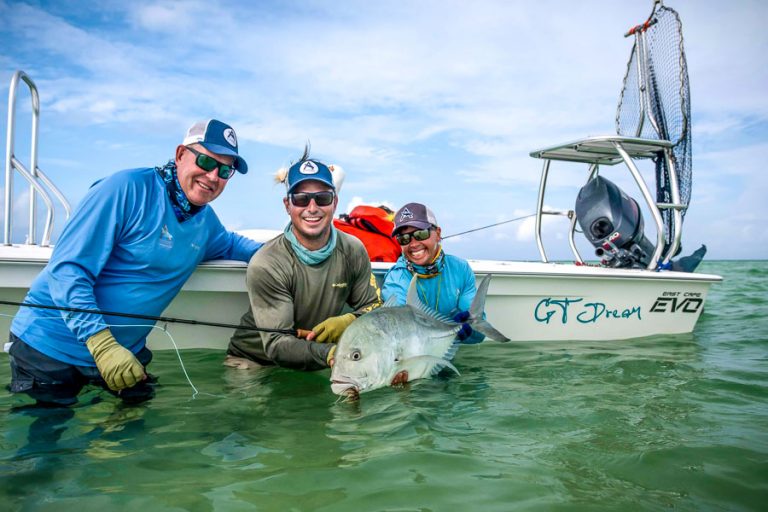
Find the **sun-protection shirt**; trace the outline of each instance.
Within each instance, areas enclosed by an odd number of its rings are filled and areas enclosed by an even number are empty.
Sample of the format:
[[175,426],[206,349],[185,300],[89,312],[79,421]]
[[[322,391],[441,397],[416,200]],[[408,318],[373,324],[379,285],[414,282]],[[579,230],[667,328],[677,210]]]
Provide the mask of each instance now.
[[[344,314],[346,305],[357,317],[381,305],[380,295],[364,246],[357,238],[338,231],[336,246],[327,259],[316,265],[307,265],[299,260],[285,236],[281,235],[266,243],[249,262],[246,279],[251,307],[241,318],[241,325],[275,329],[311,329],[327,318]],[[316,370],[328,367],[326,359],[333,344],[310,341],[286,334],[269,333],[238,329],[231,338],[228,353],[267,365],[272,364],[302,370]]]
[[[226,230],[210,207],[206,205],[195,215],[181,223],[176,218],[163,181],[153,167],[122,171],[96,182],[89,190],[64,228],[47,265],[33,282],[25,299],[28,303],[143,315],[159,316],[176,295],[201,261],[216,259],[248,260],[261,244]],[[96,366],[85,344],[89,337],[108,326],[119,343],[135,354],[142,349],[154,322],[94,313],[77,313],[26,307],[20,307],[11,325],[12,332],[35,349],[57,360],[80,366]]]
[[[476,283],[474,273],[466,260],[444,253],[444,261],[440,272],[433,277],[417,279],[417,289],[420,300],[427,306],[450,318],[459,312],[469,310],[476,293]],[[408,291],[413,275],[408,269],[405,257],[401,255],[397,261],[386,274],[382,287],[382,297],[385,302],[394,295],[398,305],[405,305]],[[472,344],[482,342],[485,336],[475,330],[462,344]]]

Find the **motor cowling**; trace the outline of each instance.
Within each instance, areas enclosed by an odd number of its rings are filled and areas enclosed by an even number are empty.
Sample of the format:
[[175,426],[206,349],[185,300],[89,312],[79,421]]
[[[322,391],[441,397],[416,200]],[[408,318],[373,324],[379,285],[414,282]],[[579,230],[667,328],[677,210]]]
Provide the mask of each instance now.
[[619,187],[609,180],[600,176],[596,176],[580,189],[576,199],[575,208],[578,222],[585,236],[595,248],[595,254],[600,257],[602,265],[615,268],[646,268],[656,247],[645,237],[642,214],[636,201],[624,193]]

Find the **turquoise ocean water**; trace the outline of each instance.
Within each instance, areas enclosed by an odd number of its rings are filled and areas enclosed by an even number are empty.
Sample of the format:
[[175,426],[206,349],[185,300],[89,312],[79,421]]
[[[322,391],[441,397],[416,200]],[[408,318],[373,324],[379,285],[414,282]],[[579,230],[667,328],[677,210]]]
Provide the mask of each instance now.
[[[384,389],[364,395],[359,403],[338,403],[329,388],[329,372],[303,373],[280,369],[239,372],[222,367],[220,351],[189,351],[182,354],[192,381],[201,392],[194,399],[173,351],[158,352],[151,369],[162,381],[156,400],[142,406],[126,407],[96,390],[81,396],[81,405],[67,410],[34,410],[19,408],[29,401],[0,389],[0,510],[157,511],[323,510],[328,511],[405,510],[561,511],[572,510],[747,511],[768,509],[768,261],[704,262],[700,271],[724,275],[724,283],[714,286],[695,333],[683,336],[663,336],[616,342],[484,344],[462,348],[454,361],[462,375],[415,382],[403,389]],[[0,383],[9,382],[7,355],[0,356]]]

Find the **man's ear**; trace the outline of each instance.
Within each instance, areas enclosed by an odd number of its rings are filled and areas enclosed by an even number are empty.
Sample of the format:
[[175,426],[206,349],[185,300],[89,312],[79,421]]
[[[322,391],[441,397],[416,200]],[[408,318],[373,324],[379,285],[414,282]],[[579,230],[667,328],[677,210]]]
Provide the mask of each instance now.
[[290,214],[289,199],[286,197],[284,197],[283,200],[284,206],[286,210],[286,213]]
[[185,150],[185,146],[183,145],[178,145],[176,149],[175,156],[175,162],[179,162]]

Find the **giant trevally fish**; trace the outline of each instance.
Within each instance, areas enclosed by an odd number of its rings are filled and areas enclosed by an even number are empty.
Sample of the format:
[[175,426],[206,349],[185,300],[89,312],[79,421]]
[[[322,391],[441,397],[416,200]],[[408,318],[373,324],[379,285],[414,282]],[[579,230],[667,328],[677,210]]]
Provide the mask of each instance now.
[[[460,324],[424,305],[418,298],[415,276],[410,284],[405,306],[395,306],[392,297],[381,307],[363,315],[349,325],[338,342],[331,374],[331,388],[334,393],[356,399],[359,394],[389,385],[397,374],[406,370],[409,381],[435,375],[443,368],[449,368],[458,374],[458,370],[450,363],[460,344],[456,337],[461,328]],[[480,284],[469,311],[470,315],[466,323],[492,340],[506,342],[510,340],[483,319],[484,306],[490,278],[487,274]]]

